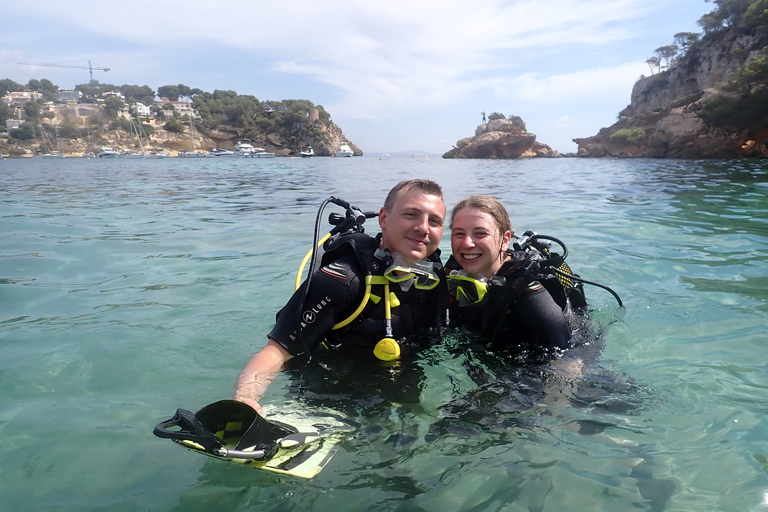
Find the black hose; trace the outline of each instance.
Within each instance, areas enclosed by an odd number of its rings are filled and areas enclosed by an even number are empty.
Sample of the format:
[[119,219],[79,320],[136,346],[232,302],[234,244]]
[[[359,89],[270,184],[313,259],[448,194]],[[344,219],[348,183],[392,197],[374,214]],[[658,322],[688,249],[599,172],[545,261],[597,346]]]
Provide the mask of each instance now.
[[303,337],[303,330],[301,327],[303,320],[302,316],[306,299],[311,282],[316,262],[318,250],[317,249],[321,220],[323,212],[328,203],[333,201],[335,198],[331,197],[323,201],[318,211],[315,223],[312,244],[313,250],[307,277],[299,303],[297,324],[299,327],[297,330],[297,335],[309,359],[312,360],[312,354]]
[[619,306],[623,308],[623,303],[618,294],[609,287],[595,282],[590,281],[574,275],[569,274],[555,267],[552,267],[552,270],[557,274],[562,276],[579,282],[596,286],[605,290],[612,294],[617,301]]
[[560,257],[561,261],[555,266],[559,266],[567,258],[568,252],[567,246],[560,240],[552,236],[544,235],[539,235],[537,234],[532,237],[532,239],[541,239],[553,241],[562,247],[563,253]]

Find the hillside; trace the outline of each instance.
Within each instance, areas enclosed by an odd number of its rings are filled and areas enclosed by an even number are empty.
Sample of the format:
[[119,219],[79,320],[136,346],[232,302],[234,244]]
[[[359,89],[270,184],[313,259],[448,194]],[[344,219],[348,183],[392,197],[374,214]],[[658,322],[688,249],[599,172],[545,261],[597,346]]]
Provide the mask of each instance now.
[[675,36],[677,44],[659,48],[648,64],[657,67],[658,72],[643,77],[634,85],[629,106],[620,113],[618,121],[592,137],[573,139],[578,145],[578,157],[620,156],[675,158],[728,158],[744,156],[763,156],[768,137],[768,0],[714,0],[715,10],[701,18],[698,24],[704,28],[704,35],[682,33]]
[[[63,91],[46,79],[32,80],[25,86],[4,78],[0,83],[0,96],[8,92],[0,109],[0,121],[4,127],[8,119],[12,125],[4,139],[0,139],[0,153],[12,156],[28,156],[56,149],[73,156],[106,145],[119,149],[138,149],[139,141],[135,133],[137,126],[143,135],[143,149],[167,151],[173,154],[186,150],[209,151],[214,148],[233,150],[237,139],[250,139],[253,144],[279,156],[294,156],[310,145],[318,156],[334,156],[340,145],[347,142],[357,157],[363,152],[346,137],[323,107],[304,100],[260,101],[252,96],[217,90],[210,93],[180,85],[159,87],[157,93],[147,86],[117,86],[99,83],[78,85],[74,91]],[[77,97],[77,101],[61,99],[65,94]]]

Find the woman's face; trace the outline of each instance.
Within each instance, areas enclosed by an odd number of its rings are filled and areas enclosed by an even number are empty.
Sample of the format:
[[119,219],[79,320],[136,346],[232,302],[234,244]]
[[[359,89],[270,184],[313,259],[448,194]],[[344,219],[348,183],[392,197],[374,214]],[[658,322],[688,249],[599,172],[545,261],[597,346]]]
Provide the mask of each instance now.
[[489,278],[501,267],[503,253],[508,247],[511,236],[509,231],[505,232],[503,236],[499,234],[499,228],[491,215],[472,207],[466,207],[456,212],[452,222],[451,242],[453,257],[461,266],[464,270],[471,274],[479,275]]

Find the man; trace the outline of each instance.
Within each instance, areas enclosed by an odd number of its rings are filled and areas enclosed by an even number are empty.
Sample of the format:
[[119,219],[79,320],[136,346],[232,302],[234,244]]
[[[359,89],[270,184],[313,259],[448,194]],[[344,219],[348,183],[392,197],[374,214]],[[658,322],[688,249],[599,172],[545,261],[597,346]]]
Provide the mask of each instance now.
[[[330,241],[318,270],[314,273],[308,290],[304,291],[307,281],[295,293],[278,315],[275,328],[269,333],[267,345],[250,359],[238,380],[235,399],[251,405],[261,413],[259,400],[284,364],[295,356],[313,354],[323,350],[335,350],[351,357],[372,359],[376,345],[383,337],[409,345],[408,337],[438,329],[445,291],[438,247],[442,234],[446,210],[440,185],[430,180],[407,180],[397,184],[388,195],[378,217],[381,232],[375,239],[365,234],[346,235]],[[376,300],[367,301],[373,293],[370,283],[384,284],[384,292],[376,290]]]

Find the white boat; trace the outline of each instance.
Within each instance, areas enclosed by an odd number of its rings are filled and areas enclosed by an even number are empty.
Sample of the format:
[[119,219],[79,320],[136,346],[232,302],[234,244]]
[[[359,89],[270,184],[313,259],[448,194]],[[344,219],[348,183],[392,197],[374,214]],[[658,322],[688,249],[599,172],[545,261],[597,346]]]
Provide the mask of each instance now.
[[206,153],[201,151],[195,151],[185,150],[176,155],[180,158],[204,158],[206,155]]
[[254,150],[251,156],[253,158],[274,158],[276,154],[266,152],[266,150],[262,148],[254,148]]
[[340,145],[339,149],[336,155],[338,157],[351,157],[353,156],[353,152],[348,144],[345,143]]
[[313,157],[315,153],[314,152],[313,148],[311,146],[307,146],[306,150],[301,151],[300,154],[302,158],[306,158]]
[[119,156],[122,158],[147,159],[153,159],[166,158],[170,157],[170,154],[166,152],[161,152],[154,150],[148,152],[144,149],[143,142],[143,137],[140,129],[140,125],[137,125],[132,118],[130,121],[132,134],[135,133],[140,148],[138,152],[128,149],[121,151]]
[[195,151],[195,141],[196,135],[194,125],[191,118],[189,120],[192,150],[184,150],[177,155],[178,157],[183,158],[204,158],[207,154],[203,151]]
[[110,147],[102,146],[104,147],[101,147],[99,152],[97,156],[100,158],[117,158],[119,154],[114,148]]
[[[47,136],[44,128],[41,125],[41,129],[43,144],[43,158],[65,158],[65,155],[60,151],[61,147],[59,139],[59,135],[58,126],[55,128],[56,132],[56,138],[57,142],[58,150],[54,150],[52,141]],[[50,151],[46,151],[46,146],[50,147]]]
[[235,145],[234,156],[239,157],[251,157],[254,152],[255,148],[248,139],[239,139]]
[[90,159],[91,158],[96,158],[96,154],[94,153],[92,148],[90,132],[88,123],[86,123],[87,134],[88,138],[88,151],[83,153],[82,157]]
[[234,154],[234,152],[229,150],[213,148],[211,152],[207,153],[206,157],[232,157]]
[[141,159],[145,158],[143,153],[138,153],[130,149],[124,149],[119,152],[119,157],[123,159]]

